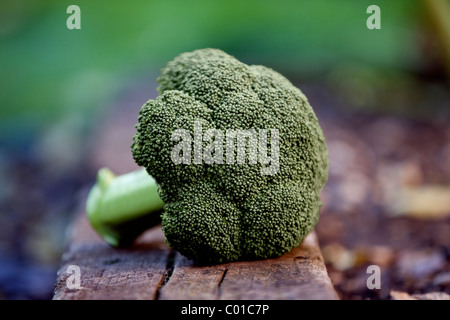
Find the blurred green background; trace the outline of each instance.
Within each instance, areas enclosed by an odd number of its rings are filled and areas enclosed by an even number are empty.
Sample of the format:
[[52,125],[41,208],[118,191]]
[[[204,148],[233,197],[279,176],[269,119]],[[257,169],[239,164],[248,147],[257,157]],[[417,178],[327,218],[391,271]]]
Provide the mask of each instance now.
[[[0,52],[1,73],[0,78],[1,132],[2,142],[20,147],[17,143],[26,143],[28,139],[47,130],[57,122],[63,122],[66,130],[78,126],[88,126],[97,120],[101,111],[114,99],[114,95],[137,76],[152,78],[163,65],[179,53],[205,47],[220,48],[247,63],[268,65],[291,78],[323,77],[341,65],[365,65],[397,72],[411,72],[421,68],[421,52],[417,48],[422,16],[418,14],[420,1],[376,1],[382,8],[382,29],[372,31],[366,28],[366,8],[374,1],[188,1],[135,1],[131,4],[123,1],[27,1],[20,0],[1,3]],[[81,7],[82,30],[68,30],[66,9],[72,3]]]
[[[267,65],[285,75],[295,83],[319,84],[350,109],[401,114],[409,117],[448,116],[448,107],[433,101],[447,96],[447,77],[445,71],[445,51],[423,1],[400,0],[368,1],[364,0],[270,1],[255,0],[245,1],[30,1],[18,0],[0,2],[0,298],[49,298],[63,245],[63,231],[69,214],[79,203],[76,192],[93,179],[93,168],[86,167],[84,159],[89,158],[90,137],[120,96],[141,83],[148,84],[148,98],[156,96],[156,78],[161,67],[180,53],[206,47],[220,48],[246,63]],[[366,27],[367,7],[375,3],[381,7],[381,30],[370,30]],[[68,30],[66,9],[71,3],[81,7],[81,30]]]

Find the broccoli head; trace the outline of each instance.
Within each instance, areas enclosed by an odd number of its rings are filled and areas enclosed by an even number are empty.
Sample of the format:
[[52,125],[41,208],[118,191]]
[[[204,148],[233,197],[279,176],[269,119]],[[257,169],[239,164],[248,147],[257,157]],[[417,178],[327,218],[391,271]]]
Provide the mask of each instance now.
[[[262,259],[282,255],[298,245],[317,223],[321,206],[320,193],[328,178],[328,152],[323,133],[316,116],[305,95],[282,75],[267,67],[256,65],[247,65],[218,49],[203,49],[179,55],[162,69],[158,82],[159,97],[144,104],[140,111],[131,149],[136,163],[144,167],[157,183],[159,195],[164,204],[162,226],[167,243],[187,257],[205,263],[220,263],[239,260]],[[174,155],[182,155],[179,162],[174,160]]]

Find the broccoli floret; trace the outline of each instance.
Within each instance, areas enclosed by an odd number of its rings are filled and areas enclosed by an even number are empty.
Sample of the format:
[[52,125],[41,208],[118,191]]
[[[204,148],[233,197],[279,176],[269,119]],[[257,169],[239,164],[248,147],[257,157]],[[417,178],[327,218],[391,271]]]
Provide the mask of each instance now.
[[[131,149],[136,163],[144,168],[156,181],[160,197],[164,204],[162,216],[162,226],[167,243],[187,257],[203,263],[220,263],[239,260],[261,259],[279,256],[299,245],[302,240],[314,227],[318,221],[321,204],[320,193],[328,178],[328,153],[324,136],[316,116],[304,94],[283,76],[271,69],[263,66],[249,66],[220,50],[214,49],[202,49],[180,55],[164,67],[158,80],[159,97],[150,100],[141,108]],[[270,162],[251,158],[249,136],[266,132],[267,152]],[[240,130],[251,134],[246,138],[242,136],[236,138],[234,148],[219,140],[233,130]],[[183,133],[186,140],[180,148],[183,161],[176,163],[173,154],[181,139],[173,136],[176,131]],[[239,155],[236,146],[247,142],[247,154],[237,162]],[[205,150],[212,151],[213,161],[206,162]],[[263,134],[258,134],[257,139],[261,148]],[[188,144],[188,137],[194,137],[192,144]],[[203,140],[194,138],[200,133]],[[227,161],[235,158],[233,164]]]
[[131,149],[135,162],[146,168],[117,177],[107,169],[100,170],[95,184],[89,195],[86,209],[89,220],[100,236],[113,246],[130,245],[140,233],[161,222],[167,242],[182,254],[201,263],[220,263],[239,260],[262,259],[282,255],[298,245],[317,223],[321,204],[320,193],[328,178],[328,153],[324,137],[317,118],[303,93],[280,74],[263,66],[249,66],[218,49],[204,49],[181,54],[163,68],[158,79],[160,95],[155,100],[150,100],[141,108]]

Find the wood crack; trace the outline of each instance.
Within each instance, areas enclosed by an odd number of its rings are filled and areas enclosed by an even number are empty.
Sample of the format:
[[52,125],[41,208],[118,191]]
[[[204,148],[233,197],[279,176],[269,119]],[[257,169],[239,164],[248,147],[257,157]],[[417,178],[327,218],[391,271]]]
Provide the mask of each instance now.
[[175,256],[176,252],[174,250],[170,250],[170,252],[167,258],[167,262],[165,270],[163,275],[158,285],[158,287],[156,291],[154,296],[154,300],[158,300],[160,296],[162,288],[169,282],[174,270],[174,264]]
[[227,266],[222,274],[220,279],[218,283],[218,298],[220,298],[221,294],[221,286],[228,271],[228,267]]

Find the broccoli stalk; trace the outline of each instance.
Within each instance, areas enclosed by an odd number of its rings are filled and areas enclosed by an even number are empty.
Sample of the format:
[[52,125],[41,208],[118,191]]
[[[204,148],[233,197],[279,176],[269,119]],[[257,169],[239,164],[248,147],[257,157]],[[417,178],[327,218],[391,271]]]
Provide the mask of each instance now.
[[143,168],[123,175],[117,176],[110,170],[106,168],[101,168],[97,175],[97,180],[95,184],[91,189],[89,193],[86,205],[86,210],[88,218],[92,226],[101,237],[108,243],[113,246],[129,246],[144,230],[161,223],[160,215],[163,208],[163,203],[158,194],[156,182]]

